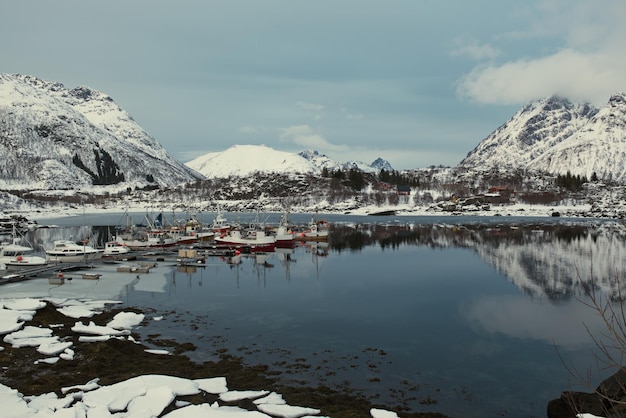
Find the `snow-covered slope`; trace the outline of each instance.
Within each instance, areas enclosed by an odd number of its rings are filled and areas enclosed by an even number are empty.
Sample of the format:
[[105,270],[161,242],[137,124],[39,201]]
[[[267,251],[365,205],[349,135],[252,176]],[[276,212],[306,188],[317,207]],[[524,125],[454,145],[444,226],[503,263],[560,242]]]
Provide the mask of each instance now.
[[367,164],[363,162],[359,161],[338,162],[331,159],[325,155],[319,153],[317,150],[309,149],[299,153],[299,155],[310,161],[321,170],[326,169],[330,171],[358,169],[364,172],[373,173],[378,173],[382,169],[389,171],[393,170],[391,164],[387,161],[379,157],[371,164]]
[[[528,104],[486,138],[459,163],[460,167],[479,169],[485,167],[496,167],[503,169],[528,168],[530,164],[550,150],[556,145],[565,141],[585,126],[591,116],[598,111],[587,104],[575,105],[566,99],[557,97],[552,97]],[[538,169],[543,168],[539,163],[533,166]],[[568,165],[568,161],[563,161],[564,165]]]
[[35,189],[76,189],[87,190],[95,186],[106,186],[112,189],[120,189],[153,185],[170,186],[191,181],[202,177],[171,157],[155,139],[150,136],[123,110],[106,94],[84,87],[68,90],[61,84],[42,80],[32,76],[0,74],[0,153],[3,157],[0,163],[0,184],[4,188]]
[[246,176],[255,172],[270,173],[319,173],[318,167],[299,155],[294,153],[279,151],[263,145],[235,145],[222,152],[206,154],[186,163],[187,166],[208,178],[225,178],[233,176],[240,177]]
[[570,173],[591,178],[594,173],[600,178],[622,182],[626,181],[626,93],[615,93],[605,107],[597,109],[588,104],[574,104],[563,98],[553,97],[533,102],[526,106],[486,138],[460,162],[459,167],[469,170],[485,171],[492,168],[505,169],[520,169],[560,174]]
[[365,172],[379,173],[381,168],[392,170],[391,165],[380,157],[371,165],[360,162],[339,163],[314,150],[307,150],[297,154],[273,149],[264,145],[235,145],[222,152],[206,154],[186,163],[188,167],[200,173],[207,178],[225,178],[233,176],[238,177],[246,176],[254,172],[267,173],[279,173],[284,174],[303,173],[320,174],[324,168],[330,171],[357,168]]
[[562,173],[569,171],[573,174],[591,178],[594,173],[601,179],[625,181],[626,177],[626,94],[621,93],[612,95],[607,105],[591,116],[585,125],[579,129],[565,141],[557,144],[529,164],[530,169],[540,169],[554,173]]

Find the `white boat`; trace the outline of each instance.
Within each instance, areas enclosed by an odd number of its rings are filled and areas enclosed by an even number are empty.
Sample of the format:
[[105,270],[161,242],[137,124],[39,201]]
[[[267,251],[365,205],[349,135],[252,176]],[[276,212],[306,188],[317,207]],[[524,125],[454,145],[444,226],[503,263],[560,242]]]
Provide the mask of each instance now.
[[232,225],[228,224],[226,217],[222,213],[220,208],[218,205],[216,216],[211,226],[212,231],[217,235],[224,235],[228,233],[232,229]]
[[133,250],[147,250],[157,248],[171,247],[177,244],[177,240],[169,236],[165,231],[159,230],[139,230],[126,234],[116,235],[115,240],[121,244],[124,245]]
[[129,253],[131,249],[125,245],[117,241],[107,241],[104,247],[103,256],[108,257],[112,257],[122,255]]
[[206,229],[195,217],[188,220],[183,227],[179,226],[174,226],[170,227],[167,233],[170,237],[176,240],[177,245],[192,244],[201,241],[212,241],[215,236],[215,232],[211,229]]
[[0,250],[0,264],[5,265],[7,269],[13,269],[33,267],[41,266],[46,264],[47,260],[43,257],[33,255],[29,254],[34,251],[32,247],[25,246],[14,243],[4,245]]
[[177,244],[177,239],[171,237],[165,230],[161,229],[162,224],[160,215],[154,221],[146,214],[147,227],[138,228],[130,224],[122,231],[116,234],[113,240],[133,250],[148,250],[156,248],[163,248],[173,246]]
[[261,251],[274,251],[275,247],[275,237],[267,235],[261,230],[248,231],[244,236],[239,229],[229,231],[226,235],[215,238],[215,240],[218,246],[237,248],[249,248],[250,252]]
[[48,262],[55,262],[59,263],[68,262],[84,262],[98,259],[102,257],[103,251],[97,249],[85,243],[78,243],[68,240],[55,240],[53,249],[46,250],[46,258]]
[[290,248],[295,246],[295,237],[293,232],[290,227],[289,222],[289,212],[285,212],[282,216],[278,227],[276,231],[275,240],[275,246],[281,248]]
[[313,216],[309,224],[308,229],[297,234],[296,239],[303,241],[324,241],[328,240],[328,237],[330,228],[328,222],[324,221],[318,221],[316,216]]

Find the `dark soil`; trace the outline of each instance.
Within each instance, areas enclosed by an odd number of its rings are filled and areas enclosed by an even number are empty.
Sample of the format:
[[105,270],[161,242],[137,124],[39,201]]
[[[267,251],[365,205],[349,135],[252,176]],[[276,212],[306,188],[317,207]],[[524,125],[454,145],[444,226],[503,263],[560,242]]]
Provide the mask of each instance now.
[[[75,357],[73,361],[61,360],[54,364],[34,364],[43,357],[32,347],[14,348],[3,342],[4,351],[0,351],[0,382],[26,395],[37,395],[53,392],[62,397],[61,388],[77,385],[83,385],[95,378],[99,378],[99,385],[108,385],[146,374],[162,374],[192,379],[224,376],[230,390],[270,390],[282,394],[288,404],[320,409],[323,415],[345,418],[371,418],[369,410],[374,407],[396,411],[400,417],[410,418],[419,417],[446,417],[438,413],[419,413],[404,411],[402,406],[373,404],[363,397],[349,391],[343,392],[323,386],[313,387],[292,387],[281,384],[276,376],[277,372],[264,365],[258,366],[245,365],[242,358],[225,353],[221,354],[218,361],[198,363],[192,361],[183,353],[195,350],[194,344],[158,340],[156,336],[150,339],[150,343],[156,346],[167,346],[174,355],[157,355],[144,352],[146,346],[127,340],[110,339],[104,342],[81,343],[71,327],[78,321],[58,313],[54,306],[49,305],[38,311],[33,320],[25,325],[48,327],[54,325],[54,334],[63,340],[74,342]],[[97,324],[106,325],[120,309],[106,311],[89,319]],[[214,395],[202,394],[183,398],[193,403],[215,402],[218,398]],[[255,409],[250,401],[242,401],[234,404],[247,409]],[[126,307],[123,311],[133,311]]]

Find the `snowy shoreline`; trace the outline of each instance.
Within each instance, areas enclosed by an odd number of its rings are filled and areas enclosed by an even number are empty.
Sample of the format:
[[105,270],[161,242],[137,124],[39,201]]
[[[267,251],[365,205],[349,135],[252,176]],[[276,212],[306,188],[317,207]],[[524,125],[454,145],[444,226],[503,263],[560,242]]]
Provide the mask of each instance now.
[[[401,217],[417,216],[422,217],[448,217],[452,218],[460,216],[485,217],[501,216],[506,217],[553,217],[557,212],[560,217],[590,219],[598,219],[604,217],[594,216],[589,216],[591,209],[590,204],[561,206],[518,204],[511,204],[499,206],[493,206],[488,210],[473,210],[455,211],[435,210],[431,207],[406,205],[384,206],[366,206],[358,208],[338,208],[334,210],[327,210],[317,207],[291,207],[290,214],[306,214],[317,213],[321,216],[326,215],[335,215],[370,216],[388,212],[393,212],[394,216]],[[192,208],[182,209],[177,206],[157,206],[146,204],[137,204],[135,205],[111,206],[104,207],[93,205],[85,205],[84,207],[68,206],[54,208],[26,208],[4,212],[8,214],[19,214],[33,220],[43,220],[66,217],[80,216],[86,214],[99,214],[132,212],[149,213],[162,212],[171,213],[176,212],[183,213],[214,212],[214,208],[204,209]],[[223,211],[228,213],[251,212],[246,206],[238,203],[224,202],[222,206]],[[258,212],[265,213],[282,213],[284,209],[271,205],[267,205]]]
[[[0,301],[0,331],[4,344],[0,346],[0,352],[16,349],[32,350],[38,359],[30,366],[33,370],[19,370],[28,373],[45,368],[81,361],[76,370],[90,362],[80,351],[84,344],[94,344],[117,340],[139,345],[147,355],[170,357],[173,353],[169,350],[149,348],[132,337],[132,330],[147,321],[161,321],[161,317],[151,317],[123,308],[107,323],[95,323],[93,319],[121,302],[117,299],[125,285],[149,286],[154,290],[164,283],[159,279],[168,273],[167,267],[156,267],[148,279],[139,281],[135,273],[117,273],[114,267],[102,266],[97,269],[108,272],[106,280],[99,280],[96,287],[93,280],[72,280],[70,285],[53,285],[45,278],[3,284],[3,297]],[[171,375],[148,373],[108,385],[100,385],[98,375],[81,384],[57,388],[54,392],[38,394],[24,393],[0,383],[0,397],[5,413],[14,418],[30,417],[39,414],[60,414],[59,416],[105,417],[116,416],[139,417],[159,416],[177,418],[204,416],[209,417],[323,417],[321,409],[287,404],[281,394],[264,390],[229,390],[225,376],[206,376],[200,379],[189,379]],[[67,325],[59,323],[44,327],[29,324],[43,308],[52,309],[65,318]],[[207,394],[218,396],[217,400],[195,405],[178,397]],[[384,409],[373,408],[368,412],[372,418],[397,418],[397,413]],[[235,406],[237,402],[244,399],[256,406],[255,412]],[[161,416],[167,408],[174,409]],[[100,373],[106,375],[106,369]]]

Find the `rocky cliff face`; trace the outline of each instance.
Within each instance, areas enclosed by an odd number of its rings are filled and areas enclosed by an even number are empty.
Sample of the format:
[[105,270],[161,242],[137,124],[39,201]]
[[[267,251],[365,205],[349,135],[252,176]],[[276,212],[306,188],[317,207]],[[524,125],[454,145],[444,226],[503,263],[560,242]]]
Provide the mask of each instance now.
[[523,169],[548,172],[555,174],[570,174],[590,177],[595,173],[599,178],[622,181],[626,179],[626,94],[618,93],[612,96],[606,106],[598,109],[588,104],[574,104],[564,98],[554,97],[533,102],[526,106],[486,138],[460,162],[459,167],[467,169],[478,169],[483,170],[495,167],[502,169]]
[[140,127],[127,112],[123,110],[106,94],[84,87],[69,90],[59,83],[53,83],[29,76],[0,74],[0,153],[3,157],[0,166],[0,185],[7,189],[77,189],[86,190],[98,186],[106,186],[112,189],[121,189],[129,187],[168,186],[191,181],[201,176],[171,157],[160,144]]

